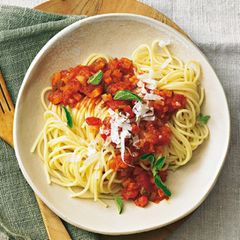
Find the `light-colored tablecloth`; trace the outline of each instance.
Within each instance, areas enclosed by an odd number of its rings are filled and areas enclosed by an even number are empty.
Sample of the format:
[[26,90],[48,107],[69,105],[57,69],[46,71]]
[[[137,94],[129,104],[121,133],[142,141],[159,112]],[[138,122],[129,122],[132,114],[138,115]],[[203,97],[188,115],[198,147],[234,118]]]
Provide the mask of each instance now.
[[[228,100],[231,113],[232,129],[231,142],[229,152],[223,169],[216,185],[206,200],[192,216],[177,230],[169,238],[169,240],[204,240],[208,239],[215,240],[240,240],[240,143],[240,104],[240,39],[240,0],[194,0],[143,0],[141,1],[157,9],[168,16],[187,32],[192,39],[206,55],[216,72],[225,90]],[[0,0],[0,4],[8,4],[28,7],[32,7],[42,2],[42,0]],[[0,240],[5,238],[0,232]]]

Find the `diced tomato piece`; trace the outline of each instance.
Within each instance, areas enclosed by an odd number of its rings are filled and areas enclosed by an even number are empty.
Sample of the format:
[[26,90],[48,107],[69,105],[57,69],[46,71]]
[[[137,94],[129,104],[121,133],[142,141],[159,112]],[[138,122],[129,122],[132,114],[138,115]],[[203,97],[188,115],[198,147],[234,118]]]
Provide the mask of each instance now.
[[87,96],[91,98],[95,98],[101,95],[103,91],[103,89],[101,85],[96,86],[92,85],[88,85],[88,86],[82,89],[82,92],[87,95]]
[[111,94],[106,94],[108,93],[104,94],[101,96],[103,101],[105,102],[113,100],[112,99],[112,98]]
[[103,121],[103,126],[101,136],[105,141],[109,135],[110,137],[111,132],[111,128],[110,119],[111,119],[110,117],[106,117]]
[[138,166],[134,168],[133,175],[137,176],[138,175],[142,174],[144,171],[144,169],[140,167],[139,168]]
[[111,122],[111,117],[107,117],[103,120],[104,128],[109,129],[110,129],[110,124],[111,126],[110,120]]
[[144,207],[148,204],[148,200],[147,196],[143,196],[145,195],[141,196],[135,200],[134,201],[135,204],[140,207]]
[[88,79],[91,75],[93,75],[92,71],[90,70],[89,66],[78,65],[77,67],[76,65],[76,67],[72,69],[71,74],[72,72],[72,76],[71,77],[73,78],[77,76],[75,75],[81,75]]
[[77,75],[76,78],[81,84],[83,86],[87,86],[87,82],[88,78],[85,76],[81,75]]
[[82,95],[79,93],[77,93],[73,95],[73,98],[78,102],[82,99]]
[[[128,176],[128,172],[126,169],[125,171],[121,170],[120,172],[119,170],[119,175],[117,176],[121,176],[119,177],[124,178],[125,176],[125,180],[122,181],[122,185],[124,188],[128,188],[126,187],[132,182],[134,181],[129,177]],[[126,178],[127,177],[129,178]]]
[[120,66],[119,60],[116,58],[111,60],[110,60],[108,64],[108,68],[111,70],[113,70],[119,68]]
[[158,143],[161,145],[166,145],[170,143],[171,139],[171,129],[165,125],[161,127],[159,131],[158,139]]
[[116,157],[112,160],[110,164],[110,168],[111,168],[116,171],[120,169],[124,169],[128,168],[128,166],[125,161],[124,163],[121,158],[121,155],[116,155]]
[[185,107],[186,105],[186,97],[182,95],[178,94],[177,94],[173,96],[172,101],[172,106],[174,110],[177,110]]
[[100,134],[104,141],[106,141],[106,140],[108,136],[105,134]]
[[122,197],[126,200],[132,199],[136,198],[139,192],[137,191],[139,190],[131,190],[123,189],[121,193]]
[[121,71],[119,70],[121,69],[117,69],[113,70],[111,75],[115,82],[118,81],[120,81],[123,75]]
[[137,183],[131,182],[127,185],[127,187],[123,189],[121,193],[122,197],[126,200],[130,199],[134,199],[138,196],[140,188],[139,187]]
[[156,90],[158,89],[154,90],[154,93],[160,95],[162,97],[172,97],[173,93],[172,91],[168,90]]
[[96,117],[89,117],[85,119],[87,124],[91,126],[100,126],[102,123],[101,119]]
[[123,107],[123,110],[124,112],[129,114],[129,118],[131,118],[135,117],[135,115],[132,110],[132,108],[128,105],[127,105]]
[[95,73],[99,71],[99,70],[103,70],[105,67],[107,63],[105,59],[101,58],[100,58],[95,61],[89,66],[90,70],[94,72]]
[[69,84],[67,84],[62,87],[61,87],[60,91],[61,89],[64,93],[64,91],[69,91],[70,95],[73,93],[77,93],[75,92],[79,91],[80,87],[81,87],[81,83],[79,81],[75,80],[71,80],[67,83]]
[[61,103],[63,99],[63,95],[61,91],[57,90],[57,91],[50,93],[48,97],[49,101],[51,101],[53,104],[57,105]]
[[123,109],[126,105],[127,107],[127,101],[123,100],[110,100],[112,101],[107,101],[105,104],[110,108],[114,110],[119,109]]
[[160,171],[159,174],[160,177],[163,182],[165,182],[167,178],[167,171],[166,170],[164,171]]
[[147,192],[151,192],[153,190],[152,188],[151,177],[146,171],[142,171],[144,172],[136,176],[136,178],[135,178],[138,184],[142,187],[144,187],[144,188]]
[[167,197],[163,191],[163,190],[159,188],[158,190],[158,194],[160,198],[160,202],[162,200],[167,199]]
[[114,95],[117,91],[124,90],[131,90],[132,88],[131,83],[126,81],[127,82],[121,82],[113,83],[108,86],[107,91],[108,92]]
[[133,64],[132,61],[127,58],[121,58],[120,61],[120,67],[124,70],[130,70],[128,69],[132,68]]
[[129,82],[130,82],[135,85],[137,84],[139,80],[137,78],[134,74],[133,76],[129,78]]
[[105,141],[106,140],[109,135],[110,137],[111,131],[111,130],[109,126],[104,126],[103,131],[104,132],[100,134],[101,136],[104,140]]
[[52,88],[55,90],[59,89],[62,85],[63,83],[61,80],[61,73],[59,72],[57,72],[53,74],[52,79]]
[[61,78],[64,78],[68,75],[69,71],[67,70],[62,70],[61,72],[60,70],[61,76]]
[[105,84],[107,85],[111,83],[112,82],[112,78],[110,77],[105,77],[104,80]]

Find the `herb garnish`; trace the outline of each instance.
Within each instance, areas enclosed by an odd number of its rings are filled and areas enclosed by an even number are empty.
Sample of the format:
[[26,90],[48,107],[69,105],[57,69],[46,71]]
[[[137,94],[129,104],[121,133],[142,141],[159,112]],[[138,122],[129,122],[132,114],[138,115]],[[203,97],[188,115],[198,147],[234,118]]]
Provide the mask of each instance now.
[[158,173],[162,168],[165,162],[166,158],[166,157],[163,156],[161,157],[157,160],[154,155],[155,154],[145,154],[140,157],[140,160],[148,160],[151,164],[151,168],[154,179],[154,181],[157,187],[162,189],[166,196],[170,197],[171,196],[171,192],[170,191],[167,187],[162,181]]
[[197,119],[197,120],[203,124],[207,124],[209,119],[210,119],[210,115],[205,115],[201,113],[200,113]]
[[133,100],[142,101],[142,99],[137,95],[128,90],[119,90],[114,96],[114,100]]
[[115,202],[117,206],[118,210],[118,213],[121,214],[123,209],[123,201],[121,197],[117,196],[116,198],[115,196]]
[[88,79],[88,83],[92,85],[98,85],[101,81],[103,77],[103,73],[101,70],[99,71],[93,75]]
[[69,128],[72,128],[73,126],[73,121],[70,113],[64,105],[63,108],[64,109],[67,121],[67,126],[68,124]]

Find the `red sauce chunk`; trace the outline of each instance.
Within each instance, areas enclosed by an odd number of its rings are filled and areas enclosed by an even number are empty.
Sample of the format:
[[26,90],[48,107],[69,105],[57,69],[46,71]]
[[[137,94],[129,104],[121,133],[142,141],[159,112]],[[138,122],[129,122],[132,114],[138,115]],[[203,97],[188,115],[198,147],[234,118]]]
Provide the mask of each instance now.
[[[126,58],[114,59],[107,62],[103,59],[99,58],[92,64],[88,66],[79,65],[73,68],[55,73],[52,77],[52,89],[48,97],[51,102],[56,105],[67,105],[78,108],[78,103],[86,96],[90,98],[101,98],[107,107],[113,110],[128,116],[131,127],[132,138],[125,138],[125,146],[124,161],[122,160],[119,148],[116,148],[116,143],[111,143],[115,148],[115,157],[110,163],[110,167],[117,172],[118,177],[122,183],[122,189],[121,194],[124,200],[133,200],[136,205],[140,207],[145,207],[150,201],[157,203],[168,198],[162,190],[155,185],[149,160],[142,160],[140,165],[140,155],[152,153],[156,155],[162,155],[164,146],[170,145],[171,139],[171,130],[167,123],[171,118],[173,114],[180,109],[185,108],[187,103],[186,97],[169,90],[161,90],[157,89],[153,90],[154,94],[160,96],[159,100],[152,100],[148,101],[149,106],[154,110],[155,119],[150,121],[142,119],[136,123],[136,117],[133,110],[136,101],[124,100],[114,100],[114,96],[118,90],[123,90],[136,91],[138,80],[134,73],[134,67],[132,61]],[[111,135],[111,117],[106,117],[103,121],[99,118],[91,116],[84,119],[89,126],[99,127],[101,136],[104,141]],[[89,78],[101,70],[103,74],[101,81],[98,84],[94,85],[89,82]],[[163,182],[166,181],[168,172],[160,170],[158,174]],[[133,137],[135,137],[139,140],[133,143]],[[145,168],[140,166],[144,164]]]
[[[92,64],[88,66],[79,65],[74,68],[72,68],[55,73],[52,77],[52,90],[48,97],[49,101],[56,105],[60,104],[67,105],[74,108],[77,104],[85,96],[92,98],[100,97],[104,92],[105,88],[107,93],[114,94],[120,90],[131,90],[135,88],[138,80],[134,75],[134,71],[132,61],[126,58],[116,59],[118,58],[113,59],[108,63],[103,59],[100,58]],[[99,85],[92,85],[88,83],[89,78],[100,70],[103,72],[103,78]]]
[[100,126],[102,123],[101,119],[100,119],[96,117],[89,117],[85,119],[87,124],[91,126]]

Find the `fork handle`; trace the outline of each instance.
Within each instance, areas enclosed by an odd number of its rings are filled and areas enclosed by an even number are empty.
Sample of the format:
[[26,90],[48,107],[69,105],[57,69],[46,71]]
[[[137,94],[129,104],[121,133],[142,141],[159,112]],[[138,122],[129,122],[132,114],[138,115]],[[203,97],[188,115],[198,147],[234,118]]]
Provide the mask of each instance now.
[[[71,240],[71,238],[59,217],[52,212],[40,199],[36,194],[35,194],[38,205],[43,219],[44,224],[48,234],[49,240],[58,240],[62,239],[67,240]],[[2,74],[0,71],[0,80],[1,86],[7,101],[11,109],[11,112],[9,112],[9,116],[8,120],[3,123],[7,125],[6,128],[2,129],[2,131],[7,131],[3,134],[3,140],[13,147],[13,126],[14,110],[14,106],[13,104]]]
[[48,236],[50,240],[57,240],[62,239],[67,240],[71,240],[71,238],[65,228],[62,222],[59,217],[52,212],[41,200],[35,193],[35,195],[36,199],[42,216],[44,224],[46,228]]

